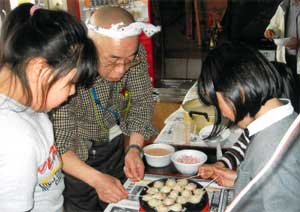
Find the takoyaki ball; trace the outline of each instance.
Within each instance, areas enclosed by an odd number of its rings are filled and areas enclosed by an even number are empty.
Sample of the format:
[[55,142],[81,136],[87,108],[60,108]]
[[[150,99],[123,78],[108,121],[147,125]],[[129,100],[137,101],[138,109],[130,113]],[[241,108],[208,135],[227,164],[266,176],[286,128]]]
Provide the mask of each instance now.
[[199,189],[196,189],[192,192],[196,195],[203,195],[204,192],[205,194],[205,190],[201,189],[197,188]]
[[152,199],[148,201],[148,205],[151,207],[153,207],[153,208],[158,206],[162,204],[160,200],[156,199]]
[[153,187],[158,188],[160,188],[164,186],[164,183],[161,181],[156,181],[155,183],[154,181]]
[[188,183],[185,187],[186,190],[188,190],[192,191],[196,189],[197,187],[198,186],[194,183]]
[[147,194],[142,197],[143,200],[148,202],[149,200],[153,199],[153,196],[151,194]]
[[173,187],[174,192],[175,191],[179,191],[178,192],[182,191],[182,189],[183,189],[181,185],[177,184]]
[[159,191],[158,188],[153,187],[149,187],[151,188],[148,188],[146,192],[149,194],[154,194],[158,192]]
[[194,195],[190,197],[189,202],[194,203],[192,204],[196,204],[200,202],[202,198],[203,195]]
[[169,209],[169,210],[176,211],[177,212],[182,211],[182,205],[178,203],[174,203],[176,204],[170,206]]
[[164,186],[159,190],[164,193],[168,193],[172,190],[171,187],[167,186]]
[[182,196],[189,198],[191,195],[192,197],[192,192],[188,190],[183,190],[181,193]]
[[177,184],[178,184],[182,186],[186,186],[188,184],[188,180],[186,179],[179,179],[177,180]]
[[183,196],[178,196],[176,200],[176,202],[180,204],[184,204],[188,202],[187,198]]
[[168,212],[169,211],[168,207],[162,204],[162,205],[157,206],[156,209],[157,212]]
[[174,190],[170,192],[168,197],[171,198],[176,199],[178,197],[179,193],[178,191]]
[[176,183],[175,179],[168,179],[166,182],[166,186],[173,187],[177,184]]
[[173,205],[175,203],[175,199],[171,198],[167,198],[163,200],[163,204],[167,206]]
[[166,198],[166,194],[162,192],[158,192],[154,194],[153,194],[152,198],[159,199],[157,200],[162,200]]

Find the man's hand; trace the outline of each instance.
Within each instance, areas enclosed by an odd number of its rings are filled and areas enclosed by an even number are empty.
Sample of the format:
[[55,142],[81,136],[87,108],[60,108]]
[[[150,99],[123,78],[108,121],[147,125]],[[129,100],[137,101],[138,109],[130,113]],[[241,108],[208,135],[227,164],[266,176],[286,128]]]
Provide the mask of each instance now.
[[95,189],[98,195],[99,199],[107,203],[114,203],[119,201],[128,197],[128,193],[122,185],[120,181],[118,179],[106,174],[104,174],[99,172],[97,177],[94,181],[93,186]]
[[145,169],[144,164],[141,158],[140,159],[140,154],[139,150],[132,148],[131,148],[127,153],[125,157],[125,165],[124,170],[125,174],[131,181],[135,182],[140,180],[144,178],[144,171]]
[[[125,174],[130,180],[134,182],[139,181],[144,178],[144,171],[145,169],[144,164],[140,156],[140,151],[136,148],[130,148],[126,154],[125,157],[125,163],[124,170]],[[136,145],[142,148],[144,143],[144,136],[138,133],[134,132],[130,134],[130,138],[129,145]]]
[[274,31],[270,29],[266,30],[264,33],[264,37],[268,39],[273,39],[276,35]]
[[89,185],[95,189],[97,193],[99,198],[105,202],[109,203],[113,202],[117,202],[128,197],[128,193],[117,178],[104,174],[87,164],[78,157],[75,152],[70,150],[63,154],[62,153],[63,166],[63,170],[67,173],[81,180]]

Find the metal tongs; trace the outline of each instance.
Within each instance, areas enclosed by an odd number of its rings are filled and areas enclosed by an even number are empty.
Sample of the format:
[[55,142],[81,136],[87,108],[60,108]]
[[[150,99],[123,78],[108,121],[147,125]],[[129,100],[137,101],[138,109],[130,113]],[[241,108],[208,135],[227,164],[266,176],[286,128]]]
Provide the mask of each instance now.
[[[209,185],[216,181],[217,177],[218,178],[220,177],[218,176],[216,177],[210,181],[202,188],[201,187],[201,191],[205,190]],[[199,176],[201,174],[196,174],[198,175],[189,176],[191,177],[181,178],[182,179],[191,179]]]
[[211,184],[216,181],[217,177],[218,178],[220,177],[218,176],[216,177],[212,180],[207,183],[202,189],[201,187],[201,191],[203,191]]

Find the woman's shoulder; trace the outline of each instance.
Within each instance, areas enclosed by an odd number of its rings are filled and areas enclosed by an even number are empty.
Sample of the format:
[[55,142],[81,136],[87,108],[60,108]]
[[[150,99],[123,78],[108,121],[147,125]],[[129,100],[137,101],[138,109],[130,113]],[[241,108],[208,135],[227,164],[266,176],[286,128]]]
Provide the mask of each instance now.
[[38,113],[34,111],[30,108],[24,108],[26,107],[22,108],[0,108],[0,124],[1,124],[8,127],[10,126],[14,126],[25,125],[24,127],[29,124],[28,123],[29,121],[35,117]]
[[[268,127],[254,135],[253,140],[250,142],[253,144],[251,148],[253,152],[261,152],[264,156],[268,157],[273,153],[284,136],[289,129],[295,119],[296,119],[297,115],[298,114],[294,113]],[[294,140],[300,140],[300,136],[292,138]],[[300,142],[297,142],[299,146],[299,154],[300,152]]]
[[[5,142],[9,141],[18,142],[25,139],[29,141],[34,139],[37,132],[37,131],[36,127],[31,119],[30,114],[25,114],[27,113],[23,111],[1,110],[0,111],[0,126],[1,140]],[[28,145],[30,142],[26,144]]]

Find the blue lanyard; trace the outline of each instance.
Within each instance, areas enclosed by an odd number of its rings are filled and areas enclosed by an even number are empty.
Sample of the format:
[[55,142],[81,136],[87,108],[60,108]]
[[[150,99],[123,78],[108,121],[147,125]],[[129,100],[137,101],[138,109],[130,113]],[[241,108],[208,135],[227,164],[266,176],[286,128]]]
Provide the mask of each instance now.
[[101,102],[97,96],[96,91],[94,87],[92,87],[91,90],[90,90],[94,100],[96,104],[100,110],[104,110],[112,114],[114,117],[118,125],[120,125],[120,114],[116,111],[114,111],[109,108],[105,107],[101,104]]

